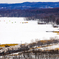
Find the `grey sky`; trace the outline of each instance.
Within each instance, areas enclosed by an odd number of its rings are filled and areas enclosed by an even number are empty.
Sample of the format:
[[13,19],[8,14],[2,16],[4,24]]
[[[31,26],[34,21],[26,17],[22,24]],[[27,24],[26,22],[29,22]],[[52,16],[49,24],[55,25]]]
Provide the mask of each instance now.
[[59,0],[0,0],[0,3],[17,3],[28,2],[59,2]]

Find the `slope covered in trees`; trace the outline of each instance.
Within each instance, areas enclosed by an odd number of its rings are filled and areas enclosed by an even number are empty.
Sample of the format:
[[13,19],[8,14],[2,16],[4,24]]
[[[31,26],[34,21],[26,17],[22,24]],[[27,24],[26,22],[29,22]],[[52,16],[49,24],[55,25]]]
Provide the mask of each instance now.
[[[13,10],[0,10],[0,17],[26,17],[27,20],[31,20],[32,19],[32,20],[35,20],[35,19],[46,19],[44,21],[49,22],[49,21],[53,21],[54,22],[56,21],[58,25],[59,24],[59,8],[43,8],[44,9],[36,8],[36,9],[34,9],[32,8],[32,9],[24,9],[24,10],[21,10],[21,9],[13,9]],[[56,20],[57,20],[57,21]]]

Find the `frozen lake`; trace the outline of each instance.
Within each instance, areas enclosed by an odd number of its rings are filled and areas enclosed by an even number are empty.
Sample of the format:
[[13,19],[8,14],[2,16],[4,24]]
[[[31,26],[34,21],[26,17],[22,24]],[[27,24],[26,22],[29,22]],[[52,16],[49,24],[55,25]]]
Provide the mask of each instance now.
[[39,25],[38,26],[37,21],[24,21],[24,18],[9,18],[3,17],[5,18],[0,18],[0,42],[1,44],[10,43],[22,43],[20,42],[25,43],[27,43],[25,42],[30,43],[32,39],[35,40],[36,39],[40,39],[38,40],[42,39],[40,40],[45,39],[50,39],[48,38],[58,36],[56,33],[48,32],[45,31],[50,31],[57,30],[57,28],[53,28],[51,24],[46,25],[48,24],[43,25]]

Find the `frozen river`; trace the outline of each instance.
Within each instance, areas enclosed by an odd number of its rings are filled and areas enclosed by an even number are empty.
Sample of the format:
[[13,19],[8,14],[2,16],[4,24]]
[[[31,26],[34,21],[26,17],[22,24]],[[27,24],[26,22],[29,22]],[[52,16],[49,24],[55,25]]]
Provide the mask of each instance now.
[[37,21],[24,21],[24,18],[9,18],[3,17],[5,18],[0,18],[0,42],[1,44],[10,43],[22,43],[20,42],[25,43],[27,43],[25,42],[30,43],[32,39],[35,40],[36,39],[40,39],[38,40],[42,39],[40,40],[45,39],[50,39],[48,38],[58,36],[56,33],[48,32],[45,31],[50,31],[57,30],[57,28],[53,28],[51,24],[46,25],[48,24],[43,25],[39,25],[38,26]]

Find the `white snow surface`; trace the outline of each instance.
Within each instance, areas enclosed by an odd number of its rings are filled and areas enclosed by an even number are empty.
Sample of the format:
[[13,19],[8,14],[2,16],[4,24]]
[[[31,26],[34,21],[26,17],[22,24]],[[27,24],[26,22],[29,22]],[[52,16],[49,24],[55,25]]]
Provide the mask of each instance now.
[[39,49],[44,50],[53,50],[57,48],[59,48],[59,42],[58,44],[54,44],[51,46],[39,48]]
[[[56,33],[48,32],[45,31],[52,31],[57,30],[57,28],[53,28],[51,24],[39,25],[38,26],[37,21],[24,21],[24,18],[23,17],[15,18],[17,17],[13,18],[15,17],[12,18],[8,17],[10,18],[5,17],[1,17],[0,20],[0,44],[12,43],[16,43],[20,44],[22,42],[23,43],[27,43],[25,42],[30,43],[32,39],[35,41],[35,39],[40,39],[38,40],[46,39],[50,39],[48,38],[57,36],[58,38],[59,34],[58,36]],[[27,23],[21,23],[23,22],[29,22]]]

